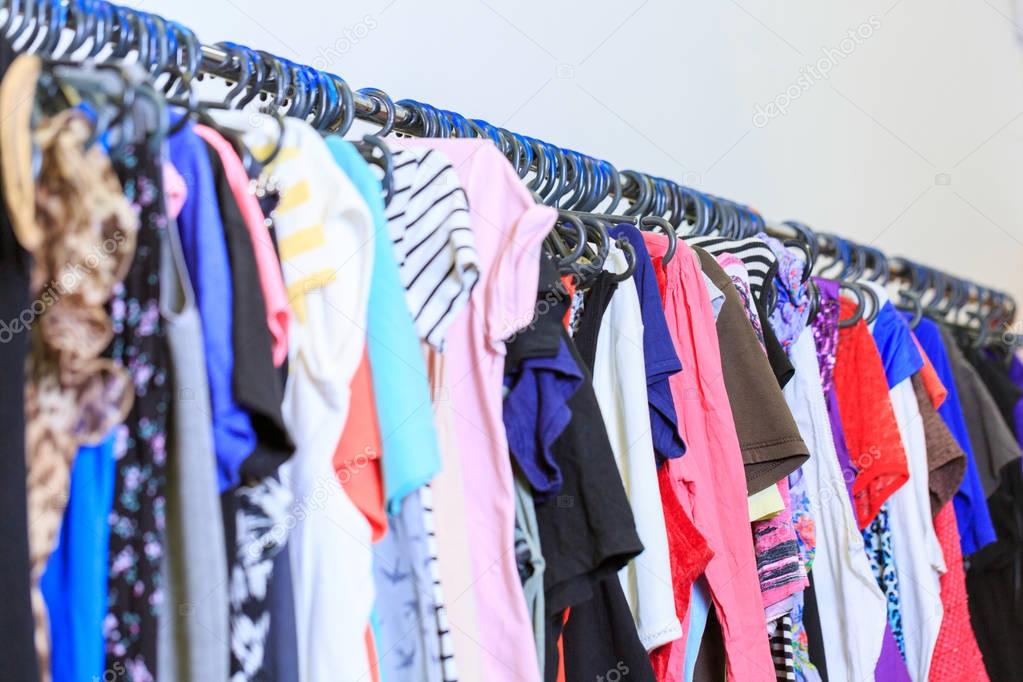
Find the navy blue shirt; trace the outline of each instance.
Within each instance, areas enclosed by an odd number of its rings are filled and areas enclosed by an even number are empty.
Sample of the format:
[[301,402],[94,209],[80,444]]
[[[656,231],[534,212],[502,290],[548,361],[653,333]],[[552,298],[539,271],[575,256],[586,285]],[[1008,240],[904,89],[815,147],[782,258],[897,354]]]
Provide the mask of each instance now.
[[659,463],[665,460],[680,457],[686,452],[686,446],[679,432],[677,415],[669,386],[669,377],[681,371],[682,366],[671,340],[652,262],[640,231],[634,225],[622,224],[611,228],[608,233],[614,238],[626,238],[635,250],[637,262],[633,276],[639,297],[644,328],[643,342],[649,406],[653,444]]
[[535,319],[508,342],[505,363],[505,382],[506,392],[503,408],[503,418],[511,454],[533,491],[536,501],[547,500],[560,492],[564,480],[551,447],[571,422],[572,411],[568,403],[584,381],[584,374],[567,345],[561,320],[567,303],[558,272],[550,259],[542,255],[538,287],[538,300]]

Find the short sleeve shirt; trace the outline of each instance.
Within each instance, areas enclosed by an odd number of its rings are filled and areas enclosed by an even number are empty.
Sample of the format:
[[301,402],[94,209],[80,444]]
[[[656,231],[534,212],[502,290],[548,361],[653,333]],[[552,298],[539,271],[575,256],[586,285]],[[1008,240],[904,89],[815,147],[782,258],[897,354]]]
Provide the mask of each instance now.
[[486,680],[536,680],[540,675],[535,657],[520,655],[534,646],[532,629],[513,551],[515,509],[513,476],[502,412],[502,395],[506,340],[531,321],[535,305],[541,243],[556,221],[556,212],[549,207],[537,205],[509,162],[490,140],[419,139],[394,141],[398,147],[425,147],[444,152],[455,168],[470,205],[470,223],[479,260],[480,277],[464,310],[452,320],[445,338],[445,352],[455,432],[462,469],[466,507],[472,510],[468,523],[472,569],[476,579],[471,585],[480,615],[479,634]]
[[479,278],[479,260],[471,227],[468,199],[450,159],[440,149],[414,148],[394,149],[393,188],[392,198],[386,209],[389,230],[407,301],[418,336],[438,350],[443,350],[445,336],[452,321],[467,303],[470,295]]
[[728,275],[710,254],[697,248],[702,269],[726,295],[726,301],[717,319],[717,326],[722,368],[744,462],[748,493],[757,492],[789,475],[807,459],[808,451],[799,433],[765,353],[744,310],[739,293]]
[[[889,395],[889,383],[881,357],[865,321],[861,319],[851,326],[840,328],[834,373],[834,380],[841,421],[851,462],[857,470],[853,484],[854,505],[860,528],[866,528],[888,498],[909,480],[908,463]],[[841,298],[841,320],[854,316],[855,303]]]

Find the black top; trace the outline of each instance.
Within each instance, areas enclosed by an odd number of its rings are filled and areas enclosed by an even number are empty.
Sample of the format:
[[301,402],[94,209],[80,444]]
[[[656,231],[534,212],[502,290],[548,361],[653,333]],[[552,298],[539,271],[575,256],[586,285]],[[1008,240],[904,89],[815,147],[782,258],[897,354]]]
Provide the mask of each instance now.
[[567,292],[561,282],[555,265],[547,254],[541,254],[537,302],[534,311],[534,317],[530,323],[506,342],[507,349],[505,361],[505,374],[515,374],[523,360],[531,358],[557,356],[560,345],[562,322],[559,313],[564,307],[558,304],[567,296]]
[[245,221],[236,202],[219,156],[214,149],[207,147],[219,201],[220,214],[224,228],[231,270],[232,287],[234,292],[232,309],[234,368],[232,387],[235,398],[250,416],[257,439],[256,447],[240,466],[242,481],[260,480],[274,474],[279,466],[291,456],[295,447],[284,424],[281,408],[283,392],[279,374],[272,361],[272,341],[266,320],[266,309],[252,243]]
[[988,501],[998,540],[984,547],[969,557],[967,575],[968,600],[972,624],[990,680],[1023,680],[1023,658],[1020,654],[1020,646],[1023,641],[1023,471],[1018,460],[1015,465],[1005,466],[1001,471],[999,485]]
[[595,589],[593,598],[573,608],[564,627],[563,642],[565,677],[566,682],[590,682],[598,680],[627,680],[631,682],[655,682],[656,678],[648,654],[639,638],[634,620],[618,577],[613,575],[602,580]]
[[551,448],[564,478],[561,493],[550,500],[536,504],[537,521],[545,563],[544,583],[546,610],[550,616],[591,598],[593,585],[601,578],[615,574],[643,549],[635,527],[634,519],[616,463],[589,374],[570,339],[564,334],[570,350],[586,376],[583,383],[569,402],[573,420]]
[[[545,675],[549,681],[557,678],[557,640],[563,624],[563,609],[571,607],[569,619],[564,626],[562,648],[564,653],[566,680],[588,681],[617,674],[632,680],[654,680],[654,674],[616,573],[643,549],[593,388],[591,374],[601,320],[617,285],[610,273],[601,273],[589,292],[577,335],[578,349],[560,328],[586,379],[571,400],[572,422],[552,447],[565,480],[559,496],[536,506],[542,549],[545,560],[545,605],[548,618]],[[550,312],[560,320],[567,305],[567,300]]]
[[574,339],[577,348],[588,370],[592,373],[596,352],[598,334],[602,318],[617,288],[614,274],[606,271],[601,271],[586,294],[583,312]]
[[973,347],[967,347],[964,351],[964,355],[975,369],[997,404],[999,412],[1009,428],[1014,432],[1016,431],[1015,414],[1016,406],[1023,397],[1023,392],[1009,376],[1008,369],[1004,363],[989,357]]
[[[4,397],[0,404],[0,467],[0,544],[3,548],[4,561],[0,573],[0,590],[4,603],[0,613],[0,632],[4,633],[0,647],[0,679],[12,682],[37,682],[40,678],[33,636],[34,626],[30,597],[26,478],[25,419],[25,370],[29,337],[25,314],[30,311],[29,289],[30,257],[17,241],[4,204],[0,209],[0,363],[0,392]],[[16,55],[8,41],[0,37],[0,79],[5,73]]]

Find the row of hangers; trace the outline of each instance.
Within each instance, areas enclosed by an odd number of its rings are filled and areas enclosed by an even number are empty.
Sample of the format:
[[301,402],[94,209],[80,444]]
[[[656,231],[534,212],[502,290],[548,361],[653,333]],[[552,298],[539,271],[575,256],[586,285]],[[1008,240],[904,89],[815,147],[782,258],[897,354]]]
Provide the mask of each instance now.
[[[132,120],[126,113],[141,102],[152,104],[165,100],[187,112],[173,125],[164,120],[151,137],[175,134],[189,118],[210,123],[209,111],[218,108],[244,109],[258,97],[264,110],[283,126],[283,116],[300,117],[322,132],[345,135],[357,117],[378,122],[381,128],[356,143],[365,158],[383,169],[385,201],[393,195],[393,159],[383,138],[392,133],[437,137],[490,138],[508,158],[538,202],[559,209],[558,222],[544,244],[564,274],[573,274],[582,289],[591,284],[611,249],[608,227],[622,222],[668,235],[667,262],[676,253],[678,235],[719,235],[732,239],[751,237],[768,229],[759,213],[746,206],[634,170],[618,171],[611,163],[415,100],[395,101],[376,87],[353,91],[343,78],[229,41],[205,47],[190,28],[150,13],[97,0],[4,0],[0,5],[8,12],[0,29],[19,50],[30,50],[44,57],[53,75],[50,93],[64,92],[67,84],[90,99],[96,117],[97,137]],[[899,291],[900,305],[913,311],[915,321],[924,313],[976,332],[978,342],[988,341],[994,328],[1013,319],[1016,305],[1010,296],[902,259],[896,269],[880,250],[827,234],[817,234],[799,222],[783,223],[794,235],[786,244],[803,251],[807,265],[803,276],[817,305],[811,273],[834,276],[858,302],[856,319],[876,316],[877,298],[870,289],[856,283],[862,277],[885,284],[894,273],[908,285]],[[207,76],[223,77],[230,87],[220,101],[199,101],[196,84]],[[630,244],[619,241],[630,267],[616,279],[630,277],[636,261]],[[244,159],[253,172],[273,159],[280,147],[264,159]],[[130,59],[150,77],[142,81],[124,65]],[[773,289],[768,289],[767,309],[774,306]],[[121,81],[121,91],[110,84]]]
[[871,323],[879,311],[879,299],[871,288],[860,283],[865,280],[885,286],[902,284],[895,289],[896,307],[911,314],[910,325],[914,329],[925,315],[956,330],[963,339],[976,347],[1000,345],[1007,351],[1019,343],[1013,334],[995,334],[998,329],[1008,329],[1015,317],[1016,303],[1012,296],[904,258],[889,259],[879,248],[860,244],[832,234],[816,233],[804,224],[792,221],[783,224],[795,233],[800,243],[806,246],[807,261],[818,276],[836,279],[857,300],[857,311],[851,319],[842,323],[847,327],[862,318]]

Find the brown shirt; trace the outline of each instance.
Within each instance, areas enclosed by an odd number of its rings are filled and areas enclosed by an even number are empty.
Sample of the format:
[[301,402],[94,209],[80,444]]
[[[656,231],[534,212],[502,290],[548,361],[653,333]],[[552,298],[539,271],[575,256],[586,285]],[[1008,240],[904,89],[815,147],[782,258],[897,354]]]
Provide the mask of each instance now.
[[930,500],[932,516],[936,516],[943,506],[950,501],[962,482],[966,465],[965,455],[934,405],[919,373],[912,375],[912,382],[923,424],[927,454]]
[[744,462],[748,494],[759,492],[792,473],[808,459],[809,452],[800,435],[773,370],[746,314],[738,292],[731,279],[711,255],[699,248],[693,248],[699,257],[703,271],[726,296],[716,323],[724,378]]

